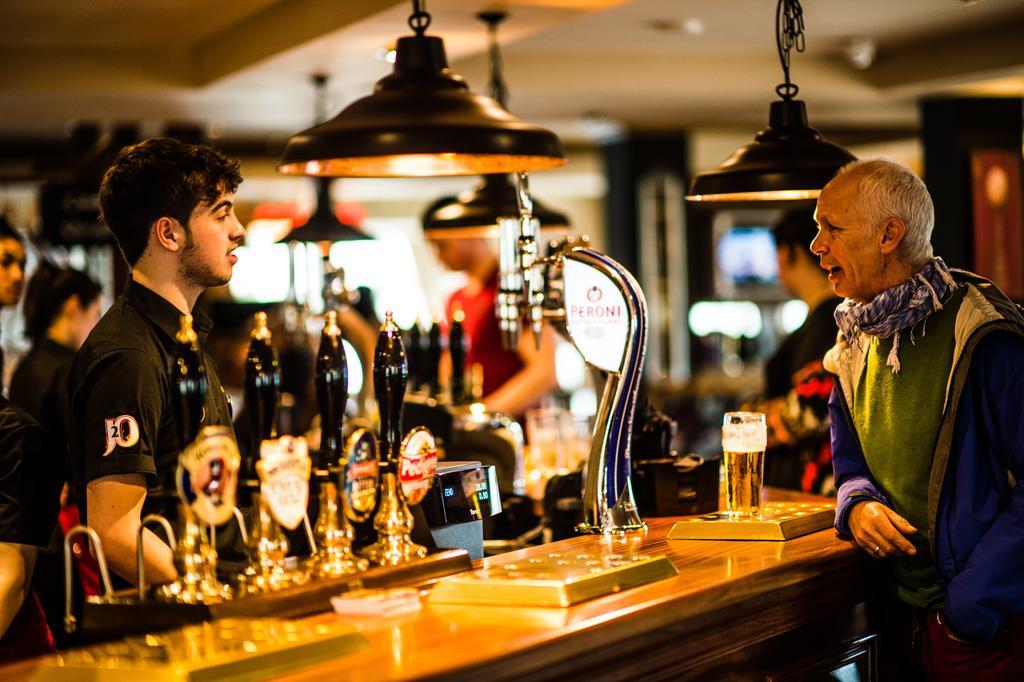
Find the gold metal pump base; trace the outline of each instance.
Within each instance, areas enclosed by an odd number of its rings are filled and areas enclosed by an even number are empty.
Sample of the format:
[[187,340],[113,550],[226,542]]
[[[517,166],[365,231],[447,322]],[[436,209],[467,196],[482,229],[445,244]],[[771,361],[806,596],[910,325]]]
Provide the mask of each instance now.
[[307,561],[307,569],[311,579],[334,578],[366,570],[369,566],[369,561],[356,555],[353,551],[352,546],[354,531],[341,507],[337,486],[332,480],[324,479],[320,482],[319,501],[319,513],[314,530],[314,535],[317,545],[317,550]]
[[397,475],[392,471],[381,473],[381,497],[377,513],[374,519],[374,528],[378,534],[377,542],[365,548],[361,553],[376,565],[393,566],[427,556],[427,548],[414,543],[410,536],[414,524],[414,520],[403,497],[398,485]]
[[175,562],[179,571],[179,576],[175,581],[157,587],[154,592],[157,599],[162,601],[189,604],[208,604],[221,602],[229,598],[231,593],[229,586],[220,583],[215,576],[217,558],[216,549],[212,547],[189,509],[183,505],[181,513],[185,520],[184,531],[177,543]]
[[284,566],[289,547],[287,539],[263,502],[260,493],[254,493],[252,503],[254,522],[249,534],[249,549],[250,563],[237,578],[235,592],[237,597],[272,592],[303,583],[307,580],[305,572],[290,570]]

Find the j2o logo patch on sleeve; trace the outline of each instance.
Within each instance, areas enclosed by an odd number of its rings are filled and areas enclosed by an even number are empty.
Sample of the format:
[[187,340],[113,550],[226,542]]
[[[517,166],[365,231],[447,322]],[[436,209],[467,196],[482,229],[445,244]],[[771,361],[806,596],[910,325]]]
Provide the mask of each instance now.
[[115,418],[109,418],[105,420],[106,447],[102,456],[109,456],[117,446],[128,448],[137,444],[140,434],[138,423],[136,419],[129,415],[121,415]]

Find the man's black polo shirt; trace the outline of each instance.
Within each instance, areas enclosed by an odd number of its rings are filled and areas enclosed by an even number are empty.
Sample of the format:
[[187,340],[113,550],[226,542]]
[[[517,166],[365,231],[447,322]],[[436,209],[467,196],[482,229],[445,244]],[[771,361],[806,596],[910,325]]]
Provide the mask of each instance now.
[[[158,513],[174,518],[174,475],[181,446],[171,382],[176,336],[182,315],[172,303],[131,279],[127,287],[95,327],[73,361],[69,377],[68,428],[72,478],[76,488],[82,520],[86,522],[86,483],[102,477],[116,474],[145,473],[149,492],[141,514]],[[202,425],[232,425],[227,401],[210,356],[203,350],[208,386]],[[213,327],[210,318],[196,309],[193,324],[202,345]]]

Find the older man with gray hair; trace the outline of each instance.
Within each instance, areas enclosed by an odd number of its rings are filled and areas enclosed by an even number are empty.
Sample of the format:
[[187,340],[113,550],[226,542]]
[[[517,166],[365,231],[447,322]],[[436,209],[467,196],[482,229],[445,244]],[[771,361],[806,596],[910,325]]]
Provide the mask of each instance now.
[[835,314],[840,331],[838,342],[825,357],[825,367],[838,377],[830,403],[833,462],[838,493],[836,527],[841,537],[851,538],[873,558],[885,559],[892,608],[886,621],[897,630],[887,638],[892,659],[910,667],[892,673],[903,679],[1020,679],[1024,657],[1024,485],[1024,329],[1022,311],[989,281],[967,272],[949,269],[930,249],[935,210],[924,183],[908,169],[892,161],[872,160],[849,163],[821,192],[815,214],[819,229],[811,247],[838,295],[844,297]]

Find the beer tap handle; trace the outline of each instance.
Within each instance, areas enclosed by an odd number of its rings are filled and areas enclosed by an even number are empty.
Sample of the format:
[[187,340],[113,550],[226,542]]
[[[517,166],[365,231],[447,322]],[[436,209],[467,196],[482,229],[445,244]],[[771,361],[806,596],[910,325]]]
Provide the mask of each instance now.
[[172,527],[168,520],[162,516],[155,514],[151,514],[144,517],[141,521],[136,535],[137,559],[137,575],[138,597],[140,603],[145,601],[147,585],[145,576],[144,547],[144,533],[148,524],[156,523],[163,528],[172,551],[176,550],[177,546],[176,538]]
[[516,174],[517,199],[520,211],[518,247],[520,265],[522,272],[522,291],[519,303],[528,317],[536,348],[540,350],[543,319],[544,281],[543,265],[540,258],[538,241],[538,223],[533,214],[533,202],[529,190],[528,175],[524,172]]
[[441,358],[444,349],[440,323],[435,319],[428,333],[427,340],[427,360],[426,375],[430,397],[435,398],[439,397],[441,392],[440,379],[440,366]]
[[495,313],[499,322],[502,344],[507,350],[516,350],[520,335],[520,299],[523,287],[523,275],[520,259],[518,239],[520,231],[519,219],[499,219],[499,289],[495,302]]
[[467,347],[465,333],[463,325],[465,314],[461,308],[457,308],[453,313],[449,334],[449,348],[451,363],[450,398],[453,405],[465,403],[468,396],[465,376]]
[[410,389],[414,392],[418,391],[422,386],[424,382],[423,375],[423,363],[422,332],[419,317],[408,332],[409,347],[407,349],[407,356],[409,368],[409,377]]
[[86,535],[92,543],[93,553],[96,559],[104,592],[103,597],[108,599],[113,595],[113,591],[105,556],[99,536],[93,529],[85,525],[79,524],[68,530],[64,537],[65,600],[64,628],[66,633],[71,634],[77,631],[77,621],[73,613],[73,593],[72,589],[73,569],[73,554],[72,543],[78,535]]
[[182,315],[180,321],[180,328],[176,336],[176,351],[172,382],[178,404],[178,417],[182,448],[194,441],[200,429],[207,386],[206,373],[198,343],[198,337],[193,328],[193,319],[191,315]]
[[248,546],[249,543],[247,527],[244,515],[238,506],[233,506],[232,511],[238,525],[241,538],[244,545]]
[[388,310],[385,321],[380,330],[374,355],[373,380],[379,411],[381,448],[381,458],[386,467],[392,465],[397,461],[402,437],[401,415],[408,374],[408,368],[400,331],[394,322],[392,313]]
[[255,463],[259,457],[259,450],[261,441],[277,437],[276,425],[281,379],[279,363],[274,350],[266,312],[260,311],[254,315],[254,326],[246,359],[244,384],[246,412],[248,416],[249,438],[250,446],[240,468],[240,480],[246,488],[252,487],[257,478]]
[[337,322],[337,313],[332,310],[325,313],[325,323],[317,356],[316,373],[317,396],[321,419],[321,456],[317,468],[329,470],[340,466],[342,454],[342,434],[345,405],[348,397],[348,375],[347,360],[343,345],[341,332]]
[[314,533],[309,518],[308,512],[303,515],[303,524],[311,555],[316,555],[318,548]]

